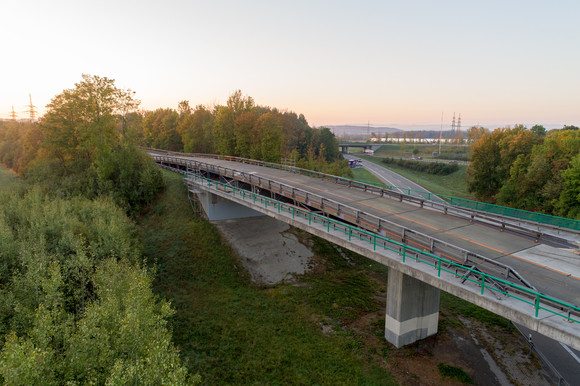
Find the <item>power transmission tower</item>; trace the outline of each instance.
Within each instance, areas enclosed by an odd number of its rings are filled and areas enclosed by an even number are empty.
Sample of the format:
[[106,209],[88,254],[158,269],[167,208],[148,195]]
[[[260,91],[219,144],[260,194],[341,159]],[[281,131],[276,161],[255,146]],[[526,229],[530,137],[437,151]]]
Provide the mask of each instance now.
[[458,118],[456,127],[457,129],[457,133],[458,143],[460,142],[462,138],[461,137],[461,113],[459,113],[459,117]]
[[30,114],[30,120],[33,121],[36,119],[36,110],[34,109],[37,107],[32,104],[31,95],[32,94],[29,94],[30,105],[28,106],[29,108],[30,109],[26,111]]
[[452,139],[455,133],[456,120],[455,115],[455,111],[453,114],[452,123],[451,133]]
[[17,115],[14,109],[14,107],[12,104],[12,110],[10,114],[11,119],[14,121],[16,121]]

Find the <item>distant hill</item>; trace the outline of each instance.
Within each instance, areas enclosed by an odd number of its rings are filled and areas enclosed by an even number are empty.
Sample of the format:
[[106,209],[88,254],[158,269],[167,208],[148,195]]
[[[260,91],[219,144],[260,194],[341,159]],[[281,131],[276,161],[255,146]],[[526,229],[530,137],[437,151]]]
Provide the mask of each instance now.
[[323,127],[328,127],[335,135],[339,137],[345,136],[350,136],[354,137],[361,136],[367,137],[367,134],[373,133],[384,135],[384,133],[389,133],[402,132],[403,130],[397,128],[387,127],[368,126],[348,125],[327,125]]

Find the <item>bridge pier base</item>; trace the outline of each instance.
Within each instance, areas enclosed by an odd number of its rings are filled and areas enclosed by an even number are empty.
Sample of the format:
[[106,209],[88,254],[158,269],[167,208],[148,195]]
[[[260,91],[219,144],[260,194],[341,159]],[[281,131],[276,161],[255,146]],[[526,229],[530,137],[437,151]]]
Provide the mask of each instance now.
[[210,221],[214,221],[231,219],[264,216],[264,214],[211,193],[203,191],[198,191],[194,193],[197,194],[199,203],[200,203],[206,218]]
[[389,269],[386,308],[385,339],[398,348],[435,334],[437,333],[439,312],[440,290],[419,280],[393,269]]

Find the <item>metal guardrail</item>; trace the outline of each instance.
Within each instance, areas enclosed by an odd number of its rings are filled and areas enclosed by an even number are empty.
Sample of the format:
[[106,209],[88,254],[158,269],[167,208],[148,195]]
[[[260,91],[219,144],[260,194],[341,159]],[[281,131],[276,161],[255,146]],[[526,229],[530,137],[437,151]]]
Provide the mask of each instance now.
[[390,221],[323,197],[319,195],[261,176],[229,168],[182,157],[158,155],[152,157],[159,163],[168,167],[175,164],[174,170],[184,172],[204,170],[242,183],[246,183],[259,189],[264,189],[312,208],[321,211],[342,221],[350,223],[384,237],[390,236],[400,238],[401,242],[412,245],[464,265],[474,266],[489,274],[503,277],[507,280],[515,280],[519,283],[535,290],[535,287],[513,268],[500,262],[475,253]]
[[[439,211],[446,214],[450,214],[471,221],[481,221],[491,225],[496,226],[502,230],[509,230],[532,237],[538,241],[544,234],[553,235],[552,233],[544,232],[540,229],[542,225],[547,226],[558,231],[559,225],[536,221],[531,217],[526,219],[524,216],[516,217],[505,214],[497,213],[487,209],[494,207],[489,204],[443,195],[438,195],[428,192],[360,181],[295,167],[262,161],[247,159],[239,157],[210,154],[186,153],[181,153],[149,148],[142,148],[153,153],[185,157],[207,158],[231,161],[282,170],[306,176],[325,179],[340,185],[383,196],[387,196],[405,202]],[[573,220],[535,213],[537,219],[547,219],[552,217],[564,220],[561,224],[570,224],[576,221],[578,228],[570,226],[566,227],[577,234],[580,229],[580,221]],[[506,213],[513,213],[508,211],[534,213],[505,207],[494,206],[500,208],[504,208]],[[530,224],[534,229],[509,220],[513,219],[521,220],[525,225]],[[435,200],[434,197],[445,197],[451,201]],[[394,189],[408,192],[407,194],[394,191]]]
[[358,182],[375,186],[380,186],[392,190],[397,190],[405,192],[410,196],[431,200],[442,199],[450,205],[459,206],[477,211],[481,211],[501,216],[510,217],[521,220],[547,225],[554,227],[566,228],[575,231],[580,231],[580,221],[556,216],[507,207],[468,199],[439,194],[435,194],[430,192],[414,189],[364,181],[357,180]]
[[477,211],[481,211],[500,216],[509,217],[523,221],[539,224],[555,228],[565,228],[578,233],[580,230],[580,220],[577,220],[556,216],[514,208],[451,196],[438,194],[436,195],[430,192],[400,187],[392,186],[380,183],[364,182],[376,186],[383,186],[388,189],[396,189],[402,191],[406,191],[408,195],[425,198],[429,200],[435,199],[440,197],[444,199],[451,205],[459,206]]
[[187,185],[200,186],[206,190],[219,192],[233,197],[239,200],[261,206],[265,209],[291,218],[307,222],[309,226],[317,226],[329,233],[340,234],[351,242],[355,240],[363,242],[375,252],[383,250],[394,253],[400,257],[403,264],[409,260],[429,266],[438,271],[436,277],[441,277],[442,273],[447,273],[465,282],[481,287],[480,295],[484,295],[486,290],[492,292],[498,301],[502,296],[509,297],[533,307],[533,317],[538,318],[541,311],[560,316],[568,322],[580,323],[580,308],[573,305],[542,294],[536,291],[483,272],[476,268],[470,267],[463,263],[453,261],[432,253],[398,242],[361,228],[344,223],[285,202],[280,201],[237,187],[210,179],[194,173],[183,172],[184,180]]

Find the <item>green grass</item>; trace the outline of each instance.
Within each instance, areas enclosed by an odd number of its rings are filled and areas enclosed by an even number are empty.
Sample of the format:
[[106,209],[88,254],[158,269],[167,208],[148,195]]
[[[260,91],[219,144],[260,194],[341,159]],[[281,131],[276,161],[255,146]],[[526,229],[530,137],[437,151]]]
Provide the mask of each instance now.
[[353,169],[352,170],[353,174],[353,178],[357,180],[367,182],[369,183],[382,184],[382,181],[380,180],[373,174],[367,170],[363,168],[355,168]]
[[[316,254],[331,253],[333,256],[324,275],[305,276],[306,285],[301,287],[286,285],[265,289],[252,284],[246,271],[238,262],[232,250],[211,224],[192,214],[187,198],[187,194],[179,175],[164,173],[168,186],[167,191],[139,222],[147,260],[157,267],[155,289],[159,295],[170,300],[176,312],[170,323],[176,345],[180,347],[183,358],[191,373],[199,373],[206,384],[393,384],[393,378],[374,361],[367,360],[359,354],[360,342],[347,334],[323,335],[319,321],[330,319],[337,321],[355,317],[359,313],[377,306],[373,297],[379,289],[367,278],[364,270],[355,268],[363,258],[365,268],[371,265],[365,258],[353,256],[350,263],[338,256],[334,246],[320,240],[315,243]],[[325,299],[328,290],[336,292],[329,299]]]
[[440,373],[443,378],[451,378],[463,383],[474,384],[473,379],[462,369],[458,367],[442,364],[444,363],[439,363],[437,367]]
[[475,199],[467,190],[467,186],[465,181],[466,169],[466,165],[459,165],[459,170],[446,176],[433,175],[407,169],[393,165],[382,163],[380,157],[361,157],[366,161],[375,163],[399,174],[420,185],[430,192],[437,194],[469,199]]
[[[439,145],[435,144],[415,144],[407,143],[405,144],[385,144],[375,151],[374,156],[400,158],[411,158],[415,148],[419,151],[415,156],[420,156],[426,159],[433,159],[433,152],[439,152]],[[453,154],[460,153],[467,157],[470,153],[469,147],[464,146],[450,145],[442,144],[441,149],[442,156],[443,155],[451,153]]]

